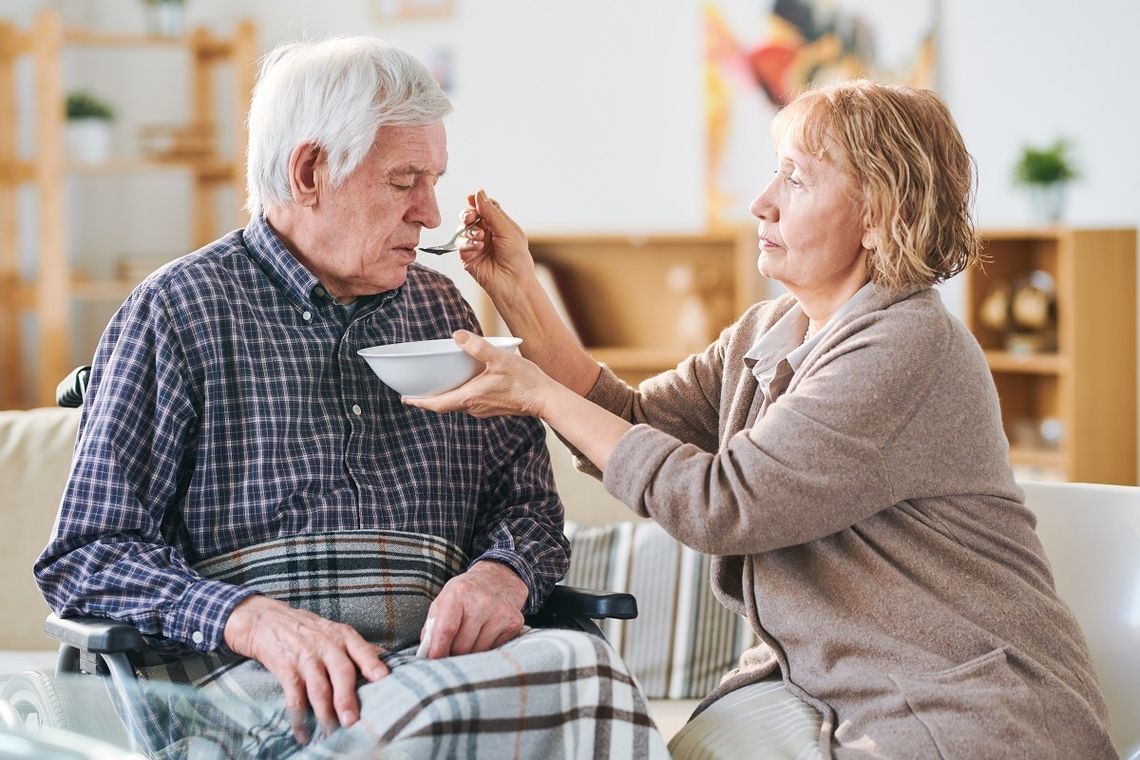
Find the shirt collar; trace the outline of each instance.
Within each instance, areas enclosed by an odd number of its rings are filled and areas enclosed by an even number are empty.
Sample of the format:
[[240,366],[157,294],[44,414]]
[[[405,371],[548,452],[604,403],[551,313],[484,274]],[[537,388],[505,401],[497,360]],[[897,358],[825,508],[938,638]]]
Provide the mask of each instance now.
[[846,301],[819,331],[805,342],[804,337],[808,329],[809,319],[797,301],[771,328],[760,335],[744,356],[745,364],[750,367],[755,377],[764,384],[772,378],[780,361],[786,359],[792,371],[797,371],[807,356],[823,339],[828,332],[845,316],[858,308],[874,294],[876,288],[869,281]]
[[[244,229],[244,243],[252,258],[260,267],[289,298],[305,309],[336,303],[323,287],[316,276],[303,266],[281,240],[264,215],[260,215]],[[400,293],[401,288],[386,292],[379,298],[372,296],[359,298],[347,312],[351,316],[369,311],[369,307],[376,303],[385,304]]]

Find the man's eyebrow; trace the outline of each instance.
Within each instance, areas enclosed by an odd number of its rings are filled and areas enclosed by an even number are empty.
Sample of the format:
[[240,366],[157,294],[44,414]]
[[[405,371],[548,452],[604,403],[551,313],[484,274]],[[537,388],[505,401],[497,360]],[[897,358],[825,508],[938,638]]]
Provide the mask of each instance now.
[[446,169],[437,173],[432,171],[425,167],[412,164],[395,167],[389,171],[389,176],[406,175],[412,174],[417,175],[430,175],[438,178],[446,175]]

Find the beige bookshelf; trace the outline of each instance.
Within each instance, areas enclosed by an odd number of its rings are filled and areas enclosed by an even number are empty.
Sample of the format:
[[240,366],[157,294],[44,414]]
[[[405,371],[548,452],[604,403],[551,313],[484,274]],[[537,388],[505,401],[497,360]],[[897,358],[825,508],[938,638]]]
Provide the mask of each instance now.
[[[192,186],[191,209],[171,213],[190,213],[192,239],[184,242],[187,252],[244,223],[244,163],[241,153],[246,142],[244,120],[254,79],[257,54],[255,27],[249,22],[240,22],[229,36],[219,36],[201,27],[177,38],[66,29],[56,11],[45,11],[25,30],[9,22],[0,22],[0,289],[5,294],[0,306],[0,409],[54,403],[54,387],[79,361],[69,348],[77,325],[76,306],[97,301],[120,302],[137,280],[123,277],[93,279],[84,275],[85,263],[81,254],[66,250],[65,184],[70,177],[127,176],[142,183],[155,172],[182,172],[190,175]],[[233,153],[157,161],[139,157],[120,157],[93,165],[69,164],[64,152],[64,77],[61,57],[70,50],[85,56],[105,51],[133,50],[140,54],[161,49],[184,50],[190,63],[187,80],[171,85],[186,89],[192,122],[217,126],[223,98],[231,98]],[[24,272],[20,260],[20,240],[33,232],[20,210],[19,194],[30,187],[35,195],[36,270]],[[21,102],[16,71],[23,61],[30,62],[35,82],[31,102]],[[20,155],[17,136],[23,122],[30,114],[36,137],[33,155]],[[234,85],[230,93],[223,95],[215,84],[218,67],[232,69]],[[232,210],[223,210],[219,201],[221,191],[237,196]],[[23,367],[34,360],[34,379],[25,384]],[[81,346],[79,356],[89,358],[94,346]]]
[[[1137,238],[1135,229],[1085,229],[1050,227],[1026,229],[991,229],[982,231],[988,261],[983,269],[966,273],[966,321],[984,350],[997,386],[1013,467],[1021,476],[1087,482],[1133,484],[1137,482],[1137,343],[1136,264]],[[1010,351],[1006,335],[985,325],[978,315],[987,296],[1000,283],[1013,281],[1035,269],[1050,273],[1055,284],[1055,347],[1042,351]],[[1040,436],[1043,421],[1052,426],[1052,435]]]

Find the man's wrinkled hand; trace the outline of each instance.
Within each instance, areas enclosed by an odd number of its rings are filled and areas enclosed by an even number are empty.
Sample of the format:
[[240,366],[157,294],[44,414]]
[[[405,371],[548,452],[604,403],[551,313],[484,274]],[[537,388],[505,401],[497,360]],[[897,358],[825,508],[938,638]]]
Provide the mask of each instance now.
[[268,597],[258,595],[249,597],[234,607],[225,625],[223,636],[226,645],[234,652],[258,661],[277,678],[284,691],[286,705],[297,741],[303,745],[310,740],[306,718],[307,710],[311,708],[323,730],[330,732],[338,726],[350,726],[359,719],[359,706],[356,693],[358,673],[373,682],[387,675],[388,669],[379,659],[380,649],[363,638],[350,626],[334,622]]
[[526,584],[506,565],[492,561],[480,561],[471,566],[466,572],[449,580],[429,609],[428,620],[434,620],[427,657],[436,658],[488,651],[503,644],[519,635],[523,631],[524,621],[522,611],[529,593]]

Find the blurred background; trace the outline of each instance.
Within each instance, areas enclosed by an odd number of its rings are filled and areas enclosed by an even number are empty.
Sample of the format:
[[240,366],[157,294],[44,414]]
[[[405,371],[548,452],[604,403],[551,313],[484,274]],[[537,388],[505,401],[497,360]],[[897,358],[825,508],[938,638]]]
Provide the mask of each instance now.
[[[934,87],[953,111],[978,168],[976,219],[991,234],[991,251],[1026,260],[972,286],[960,278],[941,287],[943,299],[996,353],[1047,359],[1028,381],[1022,368],[998,388],[1024,411],[1006,423],[1009,432],[1055,448],[1074,428],[1077,403],[1064,400],[1083,331],[1122,338],[1102,349],[1131,366],[1117,394],[1135,479],[1135,234],[1140,218],[1140,152],[1133,144],[1140,129],[1140,47],[1134,43],[1140,5],[1110,1],[998,3],[975,0],[668,0],[332,0],[320,4],[298,0],[0,0],[4,90],[0,90],[0,263],[4,279],[0,357],[0,407],[49,404],[59,369],[87,362],[105,322],[132,285],[160,264],[242,224],[241,111],[256,56],[282,41],[340,34],[375,34],[416,54],[430,66],[452,97],[456,112],[447,120],[450,166],[438,189],[445,225],[424,242],[448,236],[469,192],[486,187],[549,252],[554,281],[586,333],[597,330],[598,313],[620,322],[622,313],[585,302],[617,278],[625,289],[672,295],[635,301],[638,309],[662,309],[648,321],[681,315],[699,328],[673,325],[687,344],[698,342],[750,299],[772,292],[766,283],[744,282],[755,251],[746,204],[765,185],[774,163],[766,129],[784,90],[815,80],[862,74]],[[1048,148],[1060,141],[1072,169],[1059,210],[1041,212],[1014,173],[1027,148]],[[69,141],[61,103],[74,94],[89,95],[113,111],[105,151],[85,159]],[[680,251],[713,235],[731,259],[709,266],[716,278],[701,278],[705,254],[662,253],[664,273],[645,263],[616,269],[585,263],[576,281],[573,262],[621,255],[661,238]],[[1073,259],[1126,287],[1106,302],[1125,306],[1106,315],[1061,276]],[[1015,291],[1041,270],[1053,280],[1033,279],[1041,333],[1019,343],[1009,339],[1032,328],[1002,323]],[[481,297],[454,257],[424,262],[451,274],[473,302]],[[675,356],[630,360],[629,377],[644,376]],[[1124,245],[1127,255],[1097,260],[1097,249]],[[1080,238],[1080,230],[1123,231],[1124,237]],[[983,321],[983,303],[995,319]]]

